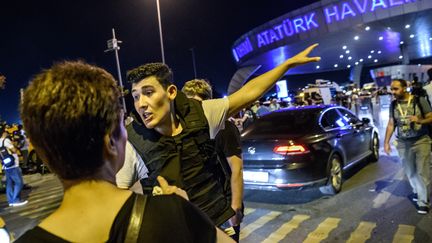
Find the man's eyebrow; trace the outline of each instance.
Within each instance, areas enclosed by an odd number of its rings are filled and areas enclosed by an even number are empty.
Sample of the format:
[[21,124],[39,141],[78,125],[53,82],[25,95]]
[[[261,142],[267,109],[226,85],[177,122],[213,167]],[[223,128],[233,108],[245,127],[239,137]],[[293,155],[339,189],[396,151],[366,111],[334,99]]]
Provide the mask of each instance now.
[[[147,88],[151,88],[154,86],[150,85],[145,85],[140,88],[142,90],[143,90]],[[139,89],[135,88],[132,88],[132,92],[135,92],[139,90]]]

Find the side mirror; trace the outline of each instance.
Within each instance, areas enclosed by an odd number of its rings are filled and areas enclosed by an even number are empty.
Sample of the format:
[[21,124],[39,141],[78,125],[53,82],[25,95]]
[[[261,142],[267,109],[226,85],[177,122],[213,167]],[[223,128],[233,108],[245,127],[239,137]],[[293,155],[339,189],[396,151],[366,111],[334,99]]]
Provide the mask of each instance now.
[[362,117],[362,122],[365,124],[369,124],[370,123],[370,119],[365,117],[363,119]]
[[352,118],[350,118],[348,122],[350,125],[356,125],[358,123],[358,119]]

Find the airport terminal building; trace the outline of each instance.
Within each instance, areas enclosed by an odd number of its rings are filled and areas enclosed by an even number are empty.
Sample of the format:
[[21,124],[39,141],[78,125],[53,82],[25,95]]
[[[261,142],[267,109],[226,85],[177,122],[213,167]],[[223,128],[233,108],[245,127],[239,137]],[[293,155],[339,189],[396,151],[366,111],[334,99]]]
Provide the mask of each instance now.
[[[382,68],[383,64],[399,64],[406,65],[410,64],[410,60],[432,57],[432,0],[322,0],[315,3],[287,13],[253,29],[236,40],[232,48],[232,53],[238,68],[228,87],[228,93],[233,93],[252,77],[265,72],[275,67],[294,54],[314,43],[321,44],[313,53],[323,58],[320,62],[297,67],[289,71],[286,75],[291,75],[344,70],[350,70],[350,79],[355,82],[360,82],[360,75],[364,67],[380,66],[380,71],[371,71],[373,78],[378,78],[382,75],[398,75],[393,72],[387,73]],[[420,77],[425,68],[407,68]],[[402,68],[399,75],[404,74],[404,78],[408,79]]]

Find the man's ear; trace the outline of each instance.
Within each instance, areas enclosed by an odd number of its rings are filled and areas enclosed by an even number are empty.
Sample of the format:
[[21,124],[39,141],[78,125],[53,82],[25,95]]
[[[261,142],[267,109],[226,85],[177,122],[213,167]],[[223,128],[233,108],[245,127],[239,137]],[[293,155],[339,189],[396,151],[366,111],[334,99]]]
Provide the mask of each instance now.
[[172,102],[175,98],[177,94],[177,87],[174,85],[169,85],[167,89],[168,97]]
[[104,137],[104,154],[109,157],[116,156],[118,152],[117,151],[116,142],[111,135],[106,134]]

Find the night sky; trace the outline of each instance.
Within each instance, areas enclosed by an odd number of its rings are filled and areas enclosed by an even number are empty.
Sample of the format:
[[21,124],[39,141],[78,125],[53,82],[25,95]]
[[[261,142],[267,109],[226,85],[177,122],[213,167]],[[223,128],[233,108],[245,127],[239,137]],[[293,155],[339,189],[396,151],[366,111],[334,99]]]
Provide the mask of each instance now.
[[[145,63],[161,61],[156,4],[156,0],[121,0],[29,1],[2,1],[0,20],[1,33],[0,44],[0,70],[7,78],[6,90],[0,91],[0,116],[9,123],[19,121],[18,112],[19,89],[24,87],[34,74],[58,61],[80,59],[105,68],[117,78],[114,53],[104,53],[107,39],[111,39],[111,29],[115,28],[118,39],[123,41],[120,52],[120,58],[123,80],[127,70]],[[184,82],[194,77],[191,48],[195,50],[197,77],[209,79],[219,93],[225,94],[230,79],[237,69],[231,54],[231,46],[236,39],[250,30],[268,21],[293,10],[312,3],[317,0],[304,0],[300,1],[286,0],[258,1],[242,0],[223,1],[185,0],[160,0],[166,63],[173,69],[176,84],[181,88]]]

